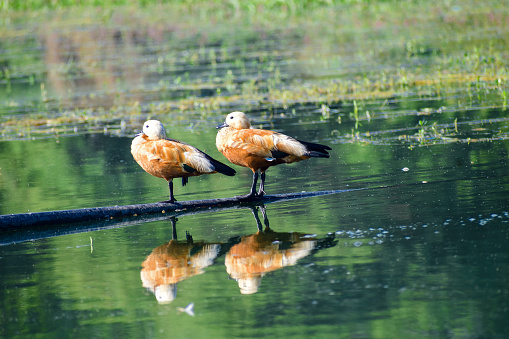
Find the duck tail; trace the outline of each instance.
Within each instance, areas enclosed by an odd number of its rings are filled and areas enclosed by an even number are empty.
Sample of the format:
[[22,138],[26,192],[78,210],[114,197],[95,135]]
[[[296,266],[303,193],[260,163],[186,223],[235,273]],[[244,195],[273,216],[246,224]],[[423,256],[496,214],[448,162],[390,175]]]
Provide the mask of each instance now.
[[229,176],[234,176],[236,173],[236,171],[232,168],[221,162],[214,159],[211,160],[216,172]]
[[330,158],[330,154],[326,151],[328,150],[332,150],[329,146],[325,145],[298,140],[301,143],[306,146],[308,152],[307,156],[314,157]]

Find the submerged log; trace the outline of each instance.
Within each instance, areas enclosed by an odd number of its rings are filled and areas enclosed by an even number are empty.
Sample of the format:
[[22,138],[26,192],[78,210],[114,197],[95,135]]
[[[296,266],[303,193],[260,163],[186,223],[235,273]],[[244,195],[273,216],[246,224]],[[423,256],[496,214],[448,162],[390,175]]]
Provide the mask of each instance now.
[[333,190],[269,195],[249,200],[240,200],[236,198],[228,198],[186,201],[173,203],[155,203],[78,209],[44,212],[27,213],[6,215],[0,215],[0,246],[29,240],[33,240],[61,235],[79,233],[103,229],[122,227],[144,222],[168,219],[170,217],[209,212],[227,209],[246,208],[277,202],[363,190],[367,188],[357,188],[359,189]]

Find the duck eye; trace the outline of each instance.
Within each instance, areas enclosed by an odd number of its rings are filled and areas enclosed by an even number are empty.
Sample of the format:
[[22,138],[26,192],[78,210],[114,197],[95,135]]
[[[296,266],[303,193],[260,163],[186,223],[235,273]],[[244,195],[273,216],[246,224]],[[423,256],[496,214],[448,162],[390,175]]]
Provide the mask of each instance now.
[[148,123],[146,126],[145,124],[145,128],[149,128],[149,127]]
[[235,117],[231,116],[230,119],[233,119]]

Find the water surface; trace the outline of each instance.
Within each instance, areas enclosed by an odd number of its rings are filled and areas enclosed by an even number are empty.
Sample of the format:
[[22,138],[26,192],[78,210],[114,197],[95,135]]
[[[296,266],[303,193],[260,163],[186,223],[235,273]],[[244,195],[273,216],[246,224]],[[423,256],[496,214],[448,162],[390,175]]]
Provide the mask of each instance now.
[[[343,144],[334,146],[333,157],[272,169],[268,173],[268,192],[274,193],[345,188],[374,188],[365,190],[270,204],[266,206],[270,227],[281,239],[255,241],[269,232],[258,233],[258,225],[249,208],[181,216],[176,223],[177,241],[185,247],[188,243],[185,232],[190,232],[196,246],[187,255],[198,254],[205,247],[212,253],[193,262],[193,268],[168,289],[176,292],[169,303],[157,302],[154,285],[141,281],[142,264],[152,252],[179,254],[163,248],[173,238],[171,220],[136,223],[123,227],[0,246],[0,259],[2,263],[2,336],[11,337],[44,334],[48,336],[75,336],[186,337],[190,331],[200,337],[316,336],[357,335],[362,337],[413,336],[419,337],[501,335],[507,331],[507,248],[509,213],[507,206],[508,183],[506,143],[495,143],[457,144],[399,150],[404,154],[394,160],[394,146],[376,146],[380,159],[349,160],[348,154],[361,153],[371,145]],[[85,155],[77,162],[65,163],[67,176],[41,176],[49,180],[39,181],[32,166],[25,166],[21,174],[32,180],[28,186],[18,182],[19,196],[13,194],[12,205],[4,205],[4,213],[159,201],[168,194],[165,182],[142,172],[128,155],[118,157],[119,149],[128,150],[129,139],[94,135],[63,139],[58,145],[52,140],[10,142],[6,145],[23,148],[26,143],[46,149],[60,147],[68,152],[82,144]],[[176,187],[177,199],[199,199],[245,193],[249,188],[251,174],[239,168],[239,177],[193,177],[187,187]],[[261,260],[267,271],[257,275],[249,294],[242,294],[236,276],[243,268],[231,269],[224,265],[233,252],[250,258],[237,261]],[[53,180],[72,186],[78,181],[82,194],[50,187],[62,187]],[[195,303],[195,317],[176,311],[191,302]],[[47,192],[45,200],[34,198],[33,190]],[[175,262],[163,256],[159,263]],[[185,266],[188,259],[175,260]],[[235,249],[243,241],[249,245]],[[286,239],[293,231],[295,240]],[[109,158],[115,149],[118,156]],[[103,171],[109,175],[94,175]]]
[[[157,202],[168,198],[167,182],[147,174],[131,159],[130,142],[146,118],[161,119],[170,137],[193,144],[220,161],[227,161],[215,148],[215,127],[231,109],[246,111],[254,125],[332,147],[331,159],[314,159],[268,170],[267,194],[336,190],[340,193],[267,204],[254,209],[238,208],[172,216],[138,217],[76,225],[74,232],[56,237],[38,230],[0,233],[0,337],[158,338],[291,337],[429,338],[470,337],[504,338],[509,330],[506,319],[509,308],[509,203],[509,154],[505,64],[507,31],[501,8],[464,3],[460,6],[438,5],[417,20],[399,20],[398,12],[378,6],[383,16],[366,7],[347,7],[342,21],[322,13],[314,25],[309,20],[252,26],[247,22],[234,28],[178,17],[170,23],[158,16],[163,11],[111,12],[111,17],[79,17],[61,11],[51,24],[38,17],[3,20],[2,55],[4,68],[0,94],[0,214],[33,212]],[[175,186],[175,196],[179,201],[230,197],[248,193],[252,177],[249,169],[236,167],[236,177],[214,175],[191,178],[187,187]],[[194,302],[194,315],[180,311]]]

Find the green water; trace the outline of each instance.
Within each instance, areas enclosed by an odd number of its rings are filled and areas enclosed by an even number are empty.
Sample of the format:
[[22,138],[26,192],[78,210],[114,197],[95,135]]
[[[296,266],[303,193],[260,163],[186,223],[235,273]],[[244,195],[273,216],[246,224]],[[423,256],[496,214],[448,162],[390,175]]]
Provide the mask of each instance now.
[[[271,230],[282,233],[297,232],[321,240],[335,236],[336,243],[297,255],[293,265],[278,267],[259,276],[257,293],[242,295],[237,281],[229,278],[225,262],[232,245],[258,231],[256,220],[248,208],[181,216],[176,224],[177,240],[186,245],[185,232],[189,231],[196,243],[221,244],[223,251],[212,257],[200,274],[190,276],[177,283],[177,294],[171,303],[158,303],[153,291],[144,287],[140,278],[142,263],[154,249],[172,240],[171,220],[132,222],[120,227],[0,246],[2,310],[2,337],[41,335],[51,337],[188,337],[191,331],[195,337],[326,336],[399,337],[493,336],[502,337],[507,330],[508,284],[507,247],[509,216],[507,201],[509,184],[506,142],[453,144],[411,150],[392,146],[363,146],[342,143],[333,147],[333,157],[272,169],[268,172],[268,193],[335,189],[374,188],[365,190],[270,204],[266,207]],[[20,178],[30,178],[30,185],[21,184],[7,204],[2,203],[3,213],[152,202],[167,198],[166,183],[139,170],[133,160],[126,157],[109,157],[120,149],[128,149],[130,139],[92,135],[64,139],[58,144],[51,140],[9,142],[12,148],[39,144],[44,151],[61,146],[70,160],[63,163],[67,174],[46,176],[29,165],[17,170]],[[240,169],[238,178],[212,177],[193,178],[185,188],[176,187],[176,195],[183,200],[230,196],[248,192],[251,176],[247,170]],[[79,149],[80,144],[89,146],[79,161],[73,161],[70,150]],[[195,317],[176,311],[191,302],[195,303]],[[278,244],[279,251],[288,251],[296,246],[292,241]],[[373,159],[367,150],[376,147],[381,158]],[[350,159],[347,154],[361,154],[366,151],[367,157]],[[2,197],[7,196],[6,186],[2,184]],[[267,255],[268,248],[261,246],[258,250]],[[275,253],[273,260],[282,260]]]
[[[251,7],[183,8],[170,5],[1,14],[0,47],[0,215],[156,202],[169,198],[167,183],[144,172],[130,156],[130,142],[147,118],[162,120],[170,137],[195,145],[218,160],[227,161],[215,148],[216,127],[231,110],[246,111],[255,127],[279,131],[302,140],[331,145],[331,159],[313,159],[290,165],[271,168],[267,173],[266,194],[342,190],[333,194],[266,204],[267,227],[260,209],[236,208],[179,215],[173,230],[171,217],[162,215],[78,224],[62,230],[40,229],[0,232],[0,332],[1,338],[255,338],[259,337],[346,338],[504,338],[509,331],[507,320],[509,309],[509,170],[509,119],[507,108],[507,8],[497,2],[407,3],[377,2],[310,8],[307,14]],[[249,193],[252,171],[236,166],[236,177],[214,175],[191,178],[187,186],[175,185],[175,197],[180,201],[230,197]],[[194,302],[194,316],[180,310]]]

